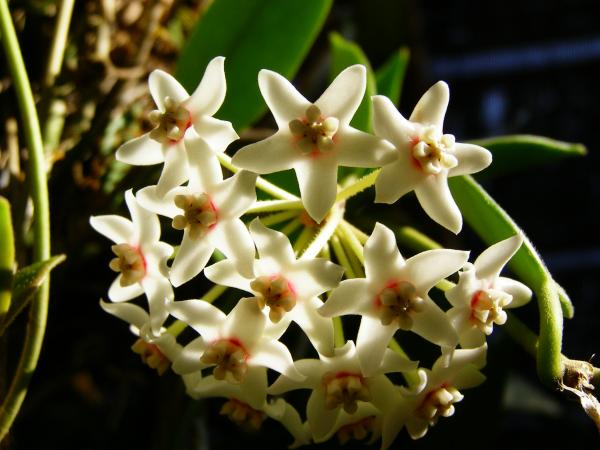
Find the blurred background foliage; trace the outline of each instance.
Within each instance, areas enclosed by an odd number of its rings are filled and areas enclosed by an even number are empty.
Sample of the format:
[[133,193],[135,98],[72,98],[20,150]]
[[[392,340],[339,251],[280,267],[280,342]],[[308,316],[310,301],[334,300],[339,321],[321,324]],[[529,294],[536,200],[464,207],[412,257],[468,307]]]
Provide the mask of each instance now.
[[[132,168],[114,161],[114,151],[121,143],[149,129],[147,114],[154,106],[147,90],[147,73],[156,68],[168,70],[192,91],[211,57],[225,54],[228,94],[218,116],[233,122],[242,137],[228,152],[269,135],[276,129],[257,88],[256,77],[259,68],[274,69],[292,80],[309,99],[315,99],[332,78],[349,64],[362,63],[369,68],[367,95],[386,93],[406,116],[425,90],[439,78],[449,82],[452,96],[444,128],[462,141],[517,134],[539,135],[587,146],[589,155],[579,158],[583,147],[524,137],[482,142],[495,153],[494,165],[477,178],[532,239],[556,280],[566,288],[575,304],[575,317],[565,323],[564,354],[587,361],[597,351],[599,306],[600,228],[600,169],[595,134],[599,118],[597,81],[600,76],[600,18],[594,0],[474,2],[465,1],[365,0],[235,0],[78,0],[75,5],[63,67],[56,79],[48,78],[46,63],[60,1],[50,0],[12,0],[10,4],[39,108],[49,164],[54,254],[65,253],[69,259],[54,271],[47,335],[39,365],[22,410],[5,449],[217,449],[248,445],[279,449],[292,440],[278,424],[265,422],[262,434],[244,432],[217,414],[221,399],[193,402],[185,396],[179,378],[170,373],[158,378],[128,347],[135,340],[123,323],[101,311],[97,300],[105,296],[113,275],[106,265],[110,258],[109,243],[88,226],[90,214],[125,213],[122,191],[156,182],[159,167]],[[423,440],[412,443],[403,433],[393,445],[427,448],[437,445],[466,448],[502,448],[509,444],[540,439],[559,445],[585,445],[598,438],[593,425],[579,408],[538,384],[534,361],[498,329],[490,340],[486,384],[467,393],[453,418],[440,421]],[[30,215],[22,166],[27,157],[17,120],[15,100],[6,66],[0,68],[0,193],[11,200],[18,261],[27,262]],[[426,218],[411,195],[392,206],[372,204],[372,190],[353,199],[348,209],[351,221],[369,232],[375,219],[394,227],[414,225],[448,247],[472,249],[478,255],[485,245],[467,226],[456,238]],[[22,337],[24,317],[18,318],[0,349],[1,367],[11,373]],[[207,289],[204,280],[197,280],[175,291],[177,299],[195,298]],[[370,106],[366,97],[352,124],[364,130],[370,127]],[[532,304],[519,313],[535,330],[537,311]],[[284,174],[272,178],[293,190],[294,180]],[[0,374],[0,393],[6,388],[6,371]],[[407,349],[419,354],[418,343],[406,342]],[[336,448],[336,441],[314,447]]]

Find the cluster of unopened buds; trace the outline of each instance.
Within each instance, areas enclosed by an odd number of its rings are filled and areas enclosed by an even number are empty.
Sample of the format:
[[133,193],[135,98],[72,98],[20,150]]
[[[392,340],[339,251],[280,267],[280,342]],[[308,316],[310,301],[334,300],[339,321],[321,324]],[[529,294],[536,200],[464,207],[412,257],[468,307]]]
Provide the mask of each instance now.
[[[226,89],[223,57],[214,58],[209,64],[197,89],[190,96],[173,77],[157,69],[149,77],[149,89],[158,108],[149,115],[155,129],[120,146],[115,157],[131,165],[165,164],[157,184],[124,195],[132,220],[113,215],[93,216],[90,225],[115,243],[110,268],[119,273],[101,307],[130,324],[139,338],[132,348],[161,373],[169,368],[182,377],[189,395],[195,399],[218,396],[227,399],[221,411],[235,422],[258,428],[267,417],[279,421],[293,436],[293,446],[325,441],[336,434],[343,443],[350,438],[380,440],[385,450],[404,427],[412,438],[421,438],[440,418],[452,415],[465,390],[481,384],[486,357],[486,336],[507,320],[505,309],[521,306],[531,299],[531,289],[499,274],[523,241],[517,234],[488,247],[471,264],[468,251],[437,248],[403,259],[393,231],[378,222],[368,235],[344,219],[345,200],[374,184],[376,203],[392,203],[413,190],[427,216],[455,234],[462,229],[462,216],[448,189],[447,178],[481,171],[491,163],[491,153],[479,146],[455,142],[454,136],[441,133],[450,93],[445,82],[437,82],[422,97],[407,121],[386,96],[372,97],[374,135],[353,128],[349,124],[365,93],[366,69],[358,64],[343,70],[316,102],[310,103],[282,75],[264,69],[258,75],[259,87],[279,129],[267,139],[243,147],[230,159],[224,151],[238,136],[230,123],[213,117],[223,102]],[[401,348],[404,333],[414,333],[438,348],[440,356],[430,369],[407,357]],[[299,360],[280,340],[292,321],[302,330],[318,356]],[[173,290],[201,273],[215,285],[202,298],[175,301]],[[301,196],[295,196],[257,176],[294,168]],[[161,227],[157,214],[170,218],[173,228],[184,232],[177,249],[160,241]],[[228,287],[247,292],[227,314],[212,304]],[[361,316],[356,341],[344,339],[340,316]],[[363,178],[344,180],[338,185],[338,166],[376,169]],[[305,408],[288,403],[282,394],[295,389],[309,389],[311,393]],[[184,342],[181,332],[190,326],[198,335]],[[270,199],[257,201],[256,188],[268,193]],[[267,370],[280,374],[269,386]],[[394,372],[403,375],[405,383],[392,382]],[[451,307],[442,310],[443,292]],[[221,257],[208,265],[216,249]],[[458,272],[456,285],[446,279]],[[144,295],[147,302],[129,301]],[[234,175],[223,179],[223,168]],[[431,296],[433,289],[439,293],[435,302]]]

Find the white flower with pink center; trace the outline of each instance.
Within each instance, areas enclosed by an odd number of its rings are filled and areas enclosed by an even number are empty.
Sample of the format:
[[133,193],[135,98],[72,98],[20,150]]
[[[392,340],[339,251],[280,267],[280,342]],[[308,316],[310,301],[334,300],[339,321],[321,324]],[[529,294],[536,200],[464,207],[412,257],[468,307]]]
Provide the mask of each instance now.
[[394,233],[382,224],[377,223],[364,248],[365,268],[366,278],[357,278],[342,281],[334,291],[319,312],[327,317],[355,314],[362,315],[357,339],[358,355],[365,370],[376,367],[395,332],[400,329],[414,332],[429,341],[442,347],[442,351],[451,351],[458,344],[458,337],[447,316],[431,299],[428,294],[429,290],[444,278],[459,270],[467,260],[469,252],[445,249],[425,251],[406,260],[401,255],[396,245]]
[[227,315],[215,306],[201,300],[189,300],[170,303],[168,307],[170,313],[190,326],[201,335],[186,345],[173,365],[173,370],[180,374],[188,374],[210,367],[216,380],[225,380],[234,384],[244,383],[251,367],[268,367],[293,379],[301,380],[305,377],[297,370],[288,348],[276,339],[280,336],[264,333],[265,329],[266,319],[253,299],[241,299]]
[[206,154],[210,150],[198,149],[190,157],[189,163],[191,176],[187,186],[176,187],[163,196],[159,196],[157,186],[151,186],[141,189],[136,196],[142,205],[152,211],[172,219],[172,226],[179,230],[184,230],[181,245],[171,267],[169,275],[172,283],[176,287],[188,281],[200,273],[204,268],[216,248],[232,260],[237,270],[249,277],[253,275],[252,264],[255,252],[251,236],[240,217],[256,200],[255,182],[256,174],[243,170],[223,181],[221,168],[217,160]]
[[508,318],[504,309],[519,307],[527,303],[531,299],[532,291],[525,285],[515,280],[500,276],[501,271],[510,259],[519,249],[523,241],[521,235],[515,235],[489,247],[477,258],[473,264],[469,263],[459,272],[459,283],[444,294],[453,307],[447,312],[460,337],[460,343],[463,348],[477,347],[483,344],[486,336],[492,333],[494,324],[503,325]]
[[258,251],[259,259],[254,260],[253,270],[254,276],[248,277],[238,271],[233,261],[225,260],[206,268],[205,273],[206,277],[215,283],[240,289],[252,293],[258,306],[263,310],[271,323],[285,329],[291,321],[297,322],[319,353],[331,356],[333,349],[333,328],[332,321],[318,314],[317,310],[323,303],[318,296],[338,285],[344,269],[322,258],[296,259],[293,249],[287,237],[279,232],[265,227],[257,218],[250,225],[250,231]]
[[414,190],[418,200],[425,211],[433,220],[457,234],[462,228],[462,216],[452,196],[447,183],[448,177],[475,173],[490,165],[492,158],[491,153],[482,147],[472,144],[456,143],[453,135],[442,133],[443,122],[449,100],[449,88],[445,82],[441,81],[431,87],[420,99],[408,121],[399,113],[394,105],[386,96],[373,96],[374,128],[375,134],[391,142],[396,148],[396,160],[384,166],[376,181],[376,202],[393,203],[407,193]]
[[223,57],[216,57],[208,65],[201,81],[191,97],[173,76],[159,70],[152,71],[149,78],[149,89],[158,108],[149,115],[155,127],[152,131],[125,143],[117,150],[116,157],[119,161],[134,165],[150,165],[165,163],[157,186],[157,195],[162,196],[173,188],[182,184],[188,179],[188,158],[199,149],[211,150],[212,158],[216,157],[215,152],[223,152],[232,141],[237,140],[238,136],[230,122],[220,120],[212,117],[219,109],[225,97],[226,85]]
[[90,218],[90,223],[94,229],[114,242],[112,249],[116,256],[109,264],[110,268],[119,274],[109,289],[108,295],[110,300],[114,302],[128,301],[145,293],[148,301],[151,329],[157,334],[168,314],[165,306],[167,301],[173,301],[173,291],[167,275],[168,270],[166,262],[173,252],[173,248],[169,245],[159,241],[161,231],[158,216],[140,206],[130,189],[125,194],[125,200],[131,215],[132,222],[118,215],[94,216]]
[[317,222],[321,222],[334,204],[337,193],[337,166],[362,167],[380,167],[394,159],[393,147],[384,140],[353,128],[349,124],[363,97],[366,87],[366,70],[364,66],[354,65],[341,72],[322,95],[313,104],[302,96],[289,81],[277,73],[267,70],[260,70],[258,78],[260,90],[278,125],[278,131],[268,138],[240,149],[234,156],[232,162],[239,167],[263,174],[277,172],[293,168],[296,173],[303,203],[308,214]]

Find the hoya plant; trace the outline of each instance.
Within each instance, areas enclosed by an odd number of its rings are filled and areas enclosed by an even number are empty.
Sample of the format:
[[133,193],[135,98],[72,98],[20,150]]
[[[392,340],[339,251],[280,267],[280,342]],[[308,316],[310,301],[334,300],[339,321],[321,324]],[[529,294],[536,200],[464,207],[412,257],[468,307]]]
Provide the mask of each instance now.
[[[414,96],[418,100],[406,110],[397,106],[410,52],[402,48],[375,72],[362,49],[336,32],[331,32],[327,49],[330,82],[299,83],[298,75],[332,8],[332,0],[250,1],[214,0],[188,30],[181,31],[175,63],[153,68],[138,54],[138,96],[105,125],[100,146],[108,165],[98,187],[110,201],[88,209],[80,219],[100,236],[102,264],[93,269],[100,281],[114,273],[101,298],[85,295],[79,301],[94,304],[96,315],[111,314],[107,327],[129,329],[131,338],[122,342],[159,376],[173,377],[191,403],[211,406],[208,415],[225,415],[243,431],[252,428],[266,443],[274,426],[287,431],[288,438],[274,445],[295,447],[355,440],[386,450],[406,438],[427,440],[439,422],[450,422],[464,398],[476,398],[496,364],[487,364],[503,341],[494,338],[500,328],[535,361],[540,384],[576,400],[599,427],[600,406],[594,394],[599,372],[591,363],[570,359],[561,351],[563,320],[575,314],[568,293],[556,282],[527,234],[473,177],[493,170],[498,159],[506,166],[520,166],[517,148],[527,152],[529,164],[583,153],[578,146],[538,137],[512,136],[469,141],[458,138],[447,125],[453,85],[439,79]],[[0,437],[5,439],[20,409],[43,342],[49,295],[48,274],[65,256],[52,256],[47,183],[53,172],[47,149],[60,144],[46,126],[42,132],[36,104],[7,1],[0,0],[2,43],[19,107],[29,163],[27,174],[33,208],[32,257],[16,257],[26,240],[15,239],[10,199],[0,201],[1,257],[0,339],[15,345],[8,330],[28,322],[17,365],[3,368],[12,380],[1,398]],[[57,82],[75,2],[60,2],[53,47],[56,65],[48,67],[48,87]],[[154,30],[169,7],[158,1],[150,17],[130,6],[113,6],[125,17],[149,21],[146,37],[151,47]],[[103,27],[117,14],[104,4]],[[73,138],[88,146],[92,140],[81,130]],[[95,55],[108,68],[114,54]],[[61,102],[61,89],[50,91],[50,101]],[[76,248],[53,247],[69,255]],[[176,35],[177,20],[167,30]],[[210,399],[222,399],[219,410]]]

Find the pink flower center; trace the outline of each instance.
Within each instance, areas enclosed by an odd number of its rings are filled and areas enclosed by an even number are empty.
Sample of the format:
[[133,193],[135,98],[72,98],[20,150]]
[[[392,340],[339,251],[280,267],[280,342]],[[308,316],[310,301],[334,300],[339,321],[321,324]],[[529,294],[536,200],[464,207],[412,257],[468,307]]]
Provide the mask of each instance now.
[[218,221],[218,210],[207,193],[202,193],[198,195],[175,195],[174,202],[177,207],[183,210],[183,214],[173,217],[172,226],[177,230],[187,229],[189,237],[194,240],[200,239],[206,235],[209,231],[215,227]]
[[124,243],[111,246],[111,249],[117,257],[110,261],[109,266],[113,271],[121,273],[120,284],[123,287],[129,286],[139,282],[145,277],[147,266],[146,261],[139,247]]
[[348,414],[354,414],[358,408],[357,401],[363,401],[367,402],[371,400],[370,392],[365,379],[360,373],[356,373],[342,371],[338,372],[328,372],[323,375],[322,379],[325,395],[325,404],[327,409],[335,409],[341,405]]

